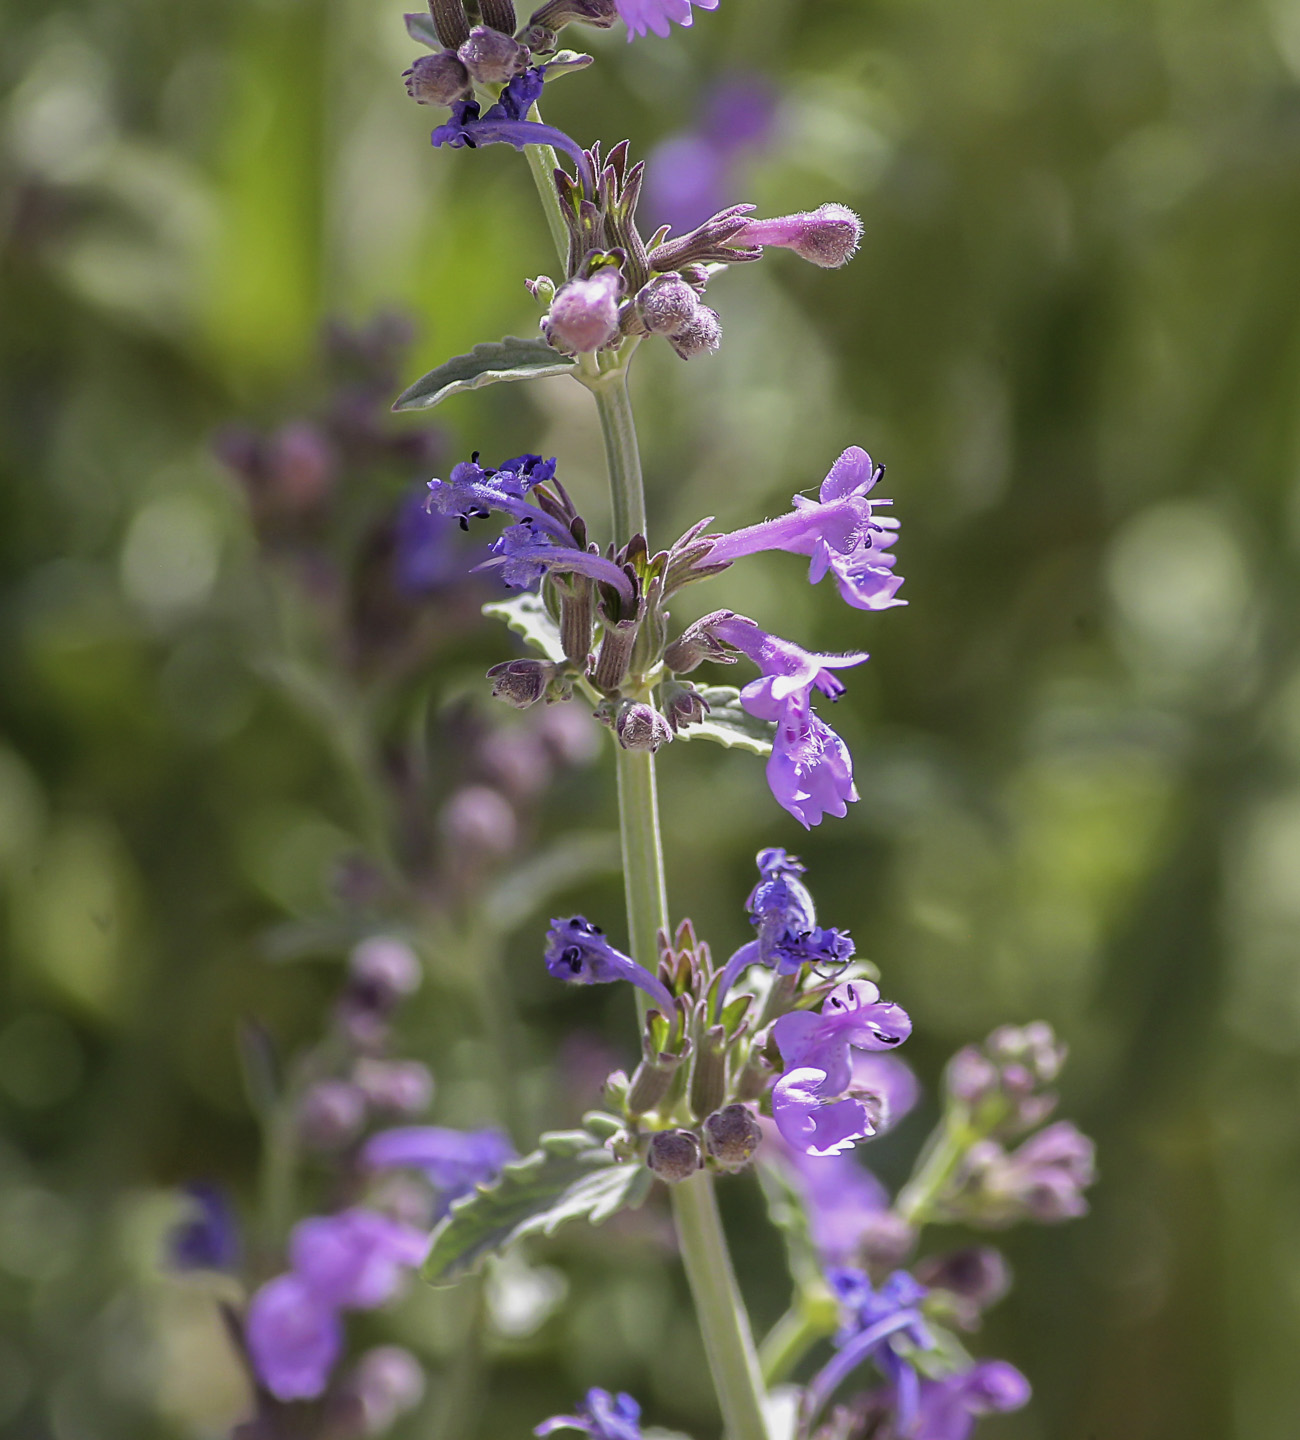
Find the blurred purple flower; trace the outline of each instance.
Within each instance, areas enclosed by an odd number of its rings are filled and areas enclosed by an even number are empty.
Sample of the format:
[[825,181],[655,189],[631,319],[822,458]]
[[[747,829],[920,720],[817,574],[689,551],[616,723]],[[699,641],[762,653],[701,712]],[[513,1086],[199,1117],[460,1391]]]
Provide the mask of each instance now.
[[664,984],[639,964],[610,945],[600,929],[582,917],[573,917],[567,920],[553,920],[547,939],[545,962],[548,973],[554,978],[577,984],[598,984],[626,980],[649,994],[664,1015],[671,1017],[675,1009],[673,997]]
[[637,36],[644,36],[650,31],[663,38],[669,35],[672,21],[686,28],[693,23],[692,4],[707,10],[717,9],[718,0],[615,0],[619,14],[627,26],[630,40]]
[[398,588],[410,595],[423,595],[443,589],[466,578],[472,565],[482,558],[482,551],[469,554],[458,544],[458,527],[452,517],[429,511],[427,492],[421,489],[407,496],[398,508],[393,524],[393,567]]
[[556,1416],[535,1427],[534,1434],[541,1438],[561,1429],[571,1429],[585,1433],[595,1440],[643,1440],[640,1422],[641,1408],[632,1396],[621,1392],[616,1395],[599,1388],[591,1388],[576,1416]]
[[260,1380],[272,1394],[282,1401],[313,1398],[323,1393],[331,1371],[343,1349],[342,1327],[336,1308],[319,1296],[301,1277],[289,1272],[270,1281],[257,1291],[250,1302],[245,1325],[245,1337],[251,1359]]
[[[919,1387],[912,1429],[905,1431],[900,1426],[890,1425],[887,1429],[871,1432],[892,1440],[969,1440],[979,1416],[1019,1409],[1027,1403],[1031,1393],[1028,1380],[1013,1366],[1001,1360],[979,1361],[967,1370],[935,1380],[921,1379]],[[873,1413],[901,1412],[899,1393],[895,1388],[886,1388],[873,1394]]]
[[204,1270],[231,1271],[237,1267],[240,1250],[238,1220],[229,1196],[224,1187],[201,1181],[188,1184],[181,1189],[187,1203],[187,1215],[173,1230],[169,1238],[169,1257],[171,1266],[178,1270]]
[[375,1308],[390,1299],[402,1283],[405,1270],[422,1262],[427,1249],[427,1236],[420,1231],[372,1210],[356,1207],[331,1216],[311,1217],[296,1224],[290,1237],[289,1254],[293,1272],[321,1301],[339,1308]]
[[438,1193],[442,1213],[457,1198],[495,1179],[504,1164],[515,1157],[515,1151],[506,1136],[498,1130],[463,1131],[435,1126],[413,1126],[385,1130],[371,1137],[361,1149],[362,1164],[371,1169],[413,1169],[422,1171]]

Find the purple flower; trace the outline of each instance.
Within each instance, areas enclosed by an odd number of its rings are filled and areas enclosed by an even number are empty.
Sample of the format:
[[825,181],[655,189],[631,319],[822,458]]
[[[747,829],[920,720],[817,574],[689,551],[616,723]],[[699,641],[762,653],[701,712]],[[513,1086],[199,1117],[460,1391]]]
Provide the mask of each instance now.
[[534,583],[549,569],[561,573],[581,574],[612,587],[630,604],[635,600],[632,581],[618,564],[601,556],[575,547],[569,534],[564,537],[569,543],[556,543],[552,536],[558,524],[540,512],[531,510],[520,523],[506,528],[492,547],[494,554],[475,569],[499,568],[505,582],[514,588],[525,588]]
[[594,194],[595,183],[589,162],[581,147],[563,132],[551,126],[526,118],[541,95],[544,85],[544,67],[534,67],[511,79],[494,105],[481,114],[478,102],[472,99],[458,101],[451,106],[451,119],[432,130],[431,141],[434,147],[471,148],[493,143],[507,143],[522,151],[527,144],[550,145],[566,154],[575,161],[588,195]]
[[281,1401],[313,1398],[322,1394],[343,1347],[342,1327],[335,1307],[320,1297],[300,1276],[289,1272],[263,1285],[252,1297],[246,1317],[245,1338],[255,1370],[265,1387]]
[[466,578],[470,568],[469,559],[456,543],[456,529],[450,516],[432,513],[428,507],[428,496],[417,489],[401,503],[393,521],[393,566],[396,583],[404,593],[417,596],[443,589]]
[[826,813],[842,818],[847,812],[847,804],[860,798],[853,783],[852,760],[844,741],[813,712],[807,698],[794,698],[781,711],[765,775],[774,798],[807,828],[819,823]]
[[547,939],[545,962],[548,973],[554,978],[577,984],[598,984],[626,980],[648,993],[666,1017],[671,1017],[675,1009],[673,997],[665,985],[647,970],[611,946],[600,929],[582,917],[573,917],[567,920],[553,920]]
[[773,1116],[783,1137],[795,1148],[812,1155],[837,1154],[851,1148],[856,1141],[875,1134],[884,1118],[884,1098],[869,1088],[855,1089],[851,1049],[888,1050],[903,1042],[911,1032],[911,1021],[897,1005],[880,1001],[878,988],[869,981],[855,980],[836,987],[827,998],[821,1015],[801,1010],[780,1017],[772,1027],[786,1069],[773,1090]]
[[239,1258],[239,1235],[238,1222],[228,1194],[222,1187],[206,1182],[193,1182],[182,1188],[188,1204],[188,1214],[171,1232],[169,1243],[170,1264],[177,1270],[204,1270],[227,1271],[236,1269]]
[[897,558],[888,551],[896,537],[897,521],[875,516],[872,508],[893,502],[866,498],[884,473],[859,446],[844,450],[823,482],[817,500],[795,495],[793,510],[784,515],[716,538],[701,563],[718,564],[770,549],[810,556],[810,583],[817,584],[830,569],[835,574],[842,598],[854,608],[876,610],[907,603],[894,597],[903,580],[892,573]]
[[641,1407],[630,1395],[621,1392],[616,1395],[599,1388],[591,1388],[576,1416],[557,1416],[543,1422],[535,1428],[534,1435],[542,1437],[561,1429],[570,1429],[583,1432],[597,1440],[642,1440],[640,1421]]
[[323,1302],[338,1308],[374,1308],[388,1301],[401,1285],[405,1270],[421,1263],[428,1247],[426,1234],[372,1210],[356,1207],[332,1216],[311,1217],[296,1224],[290,1237],[289,1254],[293,1272]]
[[763,719],[778,720],[790,700],[807,699],[814,688],[835,701],[845,692],[845,686],[830,672],[864,663],[869,658],[866,653],[821,654],[807,651],[795,643],[766,632],[746,617],[733,615],[709,626],[713,635],[751,659],[763,673],[761,678],[746,685],[742,691],[742,702],[748,712]]
[[814,211],[773,218],[748,221],[739,233],[738,240],[747,245],[771,246],[790,249],[803,258],[824,268],[838,268],[846,263],[857,250],[862,234],[862,220],[851,210],[840,204],[826,203]]
[[1030,1384],[1015,1367],[1004,1361],[991,1360],[978,1362],[968,1370],[941,1379],[921,1381],[913,1440],[967,1440],[973,1432],[977,1418],[982,1415],[1012,1411],[1023,1407],[1031,1396]]
[[453,1201],[470,1192],[478,1185],[493,1182],[505,1163],[514,1158],[516,1153],[505,1135],[498,1130],[463,1131],[433,1126],[411,1126],[386,1130],[373,1135],[361,1149],[361,1162],[370,1169],[413,1169],[423,1171],[439,1195],[439,1213],[443,1214]]
[[973,1146],[966,1160],[967,1181],[976,1191],[974,1218],[990,1225],[1006,1225],[1027,1217],[1045,1223],[1056,1223],[1086,1214],[1088,1207],[1083,1191],[1096,1180],[1095,1144],[1072,1123],[1060,1120],[1032,1136],[1009,1154],[997,1141],[989,1140]]
[[537,455],[526,454],[506,462],[498,469],[479,465],[476,451],[471,460],[455,465],[447,482],[437,478],[428,482],[430,507],[442,514],[457,517],[465,530],[471,518],[486,518],[494,509],[549,529],[562,544],[571,543],[572,537],[561,524],[526,502],[526,496],[536,485],[554,478],[556,460],[544,461]]
[[835,1268],[826,1276],[841,1306],[844,1323],[835,1340],[838,1352],[809,1384],[806,1401],[810,1415],[815,1417],[844,1379],[864,1361],[870,1357],[896,1390],[899,1433],[912,1436],[919,1408],[919,1381],[914,1368],[893,1349],[899,1339],[921,1349],[931,1349],[934,1343],[926,1327],[919,1306],[927,1291],[907,1271],[895,1271],[877,1290],[863,1271]]
[[661,37],[668,37],[673,22],[688,28],[693,22],[692,3],[702,9],[712,10],[717,8],[718,0],[616,0],[617,10],[627,26],[630,40],[637,36],[644,36],[650,31]]

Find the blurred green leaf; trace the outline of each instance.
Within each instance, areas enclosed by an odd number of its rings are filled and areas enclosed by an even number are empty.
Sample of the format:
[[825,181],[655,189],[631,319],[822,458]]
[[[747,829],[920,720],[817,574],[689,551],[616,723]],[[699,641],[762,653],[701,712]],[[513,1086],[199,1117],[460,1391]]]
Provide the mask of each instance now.
[[412,39],[428,46],[436,51],[441,51],[444,47],[437,33],[431,17],[427,12],[405,13],[404,18],[407,33]]
[[642,1204],[653,1178],[646,1166],[634,1163],[620,1164],[589,1129],[542,1134],[537,1151],[505,1167],[496,1182],[457,1202],[433,1234],[430,1251],[421,1272],[426,1280],[436,1286],[451,1284],[474,1271],[487,1255],[501,1251],[528,1235],[551,1234],[564,1223],[581,1218],[598,1225],[621,1209]]
[[763,756],[771,753],[776,728],[774,724],[749,715],[740,705],[740,691],[732,686],[698,687],[698,692],[711,708],[705,720],[683,728],[677,738],[688,739],[705,738],[730,748],[741,748]]
[[432,408],[451,395],[504,382],[562,375],[575,368],[576,361],[551,347],[543,340],[507,336],[502,341],[481,343],[468,354],[455,357],[431,371],[403,392],[392,407],[396,411]]
[[494,887],[484,907],[484,921],[499,933],[507,933],[543,908],[560,892],[600,874],[618,870],[622,863],[618,835],[611,833],[588,833],[565,836],[508,874]]

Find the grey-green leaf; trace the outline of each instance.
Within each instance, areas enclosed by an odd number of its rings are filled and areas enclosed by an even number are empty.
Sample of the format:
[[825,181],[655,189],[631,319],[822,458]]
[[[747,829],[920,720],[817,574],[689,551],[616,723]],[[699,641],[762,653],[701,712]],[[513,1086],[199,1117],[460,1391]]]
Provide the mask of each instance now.
[[587,67],[594,63],[594,56],[566,49],[557,51],[544,65],[544,80],[548,82]]
[[407,13],[404,17],[407,33],[413,40],[428,46],[436,51],[440,51],[444,48],[435,28],[431,16],[427,13]]
[[528,1235],[553,1233],[560,1225],[579,1218],[598,1225],[619,1210],[642,1203],[652,1183],[651,1171],[639,1163],[619,1163],[590,1130],[544,1133],[535,1152],[505,1166],[497,1180],[456,1202],[434,1233],[421,1274],[434,1286],[450,1285],[475,1270],[486,1256],[502,1251]]
[[394,411],[429,409],[451,395],[503,382],[549,377],[567,373],[575,367],[576,361],[553,348],[540,338],[505,337],[501,342],[480,343],[468,354],[455,357],[428,373],[402,393],[392,407]]
[[550,615],[539,595],[531,592],[523,592],[507,600],[491,602],[482,606],[482,613],[487,617],[500,620],[549,660],[557,664],[564,660],[563,648],[557,624]]
[[751,716],[741,707],[738,688],[724,686],[696,687],[711,709],[704,720],[681,729],[677,738],[692,740],[698,738],[708,739],[725,746],[745,749],[759,755],[771,754],[776,727],[774,723]]

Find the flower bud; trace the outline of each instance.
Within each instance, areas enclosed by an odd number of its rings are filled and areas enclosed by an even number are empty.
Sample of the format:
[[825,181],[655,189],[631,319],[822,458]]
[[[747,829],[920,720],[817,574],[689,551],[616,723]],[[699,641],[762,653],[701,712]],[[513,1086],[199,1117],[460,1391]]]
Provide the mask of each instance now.
[[726,1169],[737,1169],[748,1163],[762,1139],[762,1131],[756,1118],[748,1107],[742,1104],[731,1104],[709,1116],[703,1125],[706,1148],[718,1164]]
[[611,28],[618,18],[617,0],[549,0],[530,18],[530,25],[557,31],[576,21],[598,28]]
[[627,702],[620,709],[614,724],[619,745],[625,750],[656,752],[662,745],[671,741],[674,736],[667,722],[652,705],[641,702]]
[[859,1254],[866,1265],[884,1270],[893,1270],[905,1262],[915,1246],[917,1233],[910,1224],[891,1210],[883,1210],[863,1216],[858,1242]]
[[429,1069],[418,1061],[389,1061],[363,1057],[357,1061],[353,1069],[353,1081],[371,1105],[377,1109],[402,1114],[418,1114],[427,1110],[433,1098],[434,1082]]
[[683,729],[703,721],[710,708],[709,704],[693,686],[670,681],[662,685],[661,696],[665,717],[674,733],[678,733]]
[[626,677],[639,629],[639,622],[634,618],[605,625],[600,648],[591,678],[596,688],[606,692],[616,692]]
[[657,1131],[651,1138],[646,1163],[655,1174],[668,1183],[678,1183],[689,1178],[702,1167],[702,1151],[698,1137],[690,1130]]
[[404,74],[408,95],[420,104],[430,104],[450,107],[458,101],[468,98],[473,91],[470,74],[455,51],[448,49],[436,54],[425,55],[418,58]]
[[851,210],[840,204],[826,203],[814,211],[746,223],[734,237],[732,244],[743,245],[772,246],[791,249],[802,258],[824,268],[837,268],[845,264],[857,250],[862,234],[862,220]]
[[671,336],[679,334],[695,317],[701,305],[695,289],[678,274],[669,274],[654,279],[638,293],[636,303],[643,322],[651,333]]
[[472,29],[468,38],[459,48],[457,54],[473,80],[482,84],[502,84],[520,74],[526,67],[529,56],[527,50],[507,34],[486,25],[479,25]]
[[357,998],[368,1001],[375,1008],[387,1011],[419,988],[422,977],[422,968],[418,957],[406,942],[391,936],[373,936],[362,942],[352,950],[349,965],[354,990],[358,992]]
[[632,1077],[626,1099],[628,1114],[639,1115],[655,1110],[670,1088],[684,1056],[664,1052],[646,1056],[638,1066]]
[[325,1080],[311,1086],[302,1095],[297,1108],[297,1128],[303,1142],[314,1150],[329,1151],[341,1149],[357,1137],[366,1121],[366,1096],[357,1085],[342,1080]]
[[560,288],[542,325],[547,341],[557,348],[570,353],[594,353],[615,339],[619,332],[618,300],[622,290],[622,277],[613,266],[605,266],[588,279],[574,278]]
[[425,1373],[416,1358],[407,1350],[397,1346],[386,1345],[370,1349],[362,1356],[347,1383],[346,1389],[360,1404],[365,1436],[385,1435],[399,1417],[418,1405],[425,1393]]
[[469,37],[469,23],[462,0],[429,0],[429,7],[437,35],[444,45],[454,50]]
[[928,1257],[915,1267],[916,1278],[929,1288],[944,1290],[966,1302],[977,1311],[987,1308],[1003,1297],[1010,1288],[1011,1279],[1009,1266],[999,1250],[986,1246],[970,1246],[944,1254]]
[[684,360],[690,360],[699,356],[717,351],[721,343],[722,329],[719,317],[712,309],[701,304],[697,306],[695,314],[680,331],[668,338],[675,352]]
[[558,667],[550,662],[532,659],[519,659],[497,664],[488,670],[487,675],[493,682],[492,693],[494,698],[503,700],[516,708],[525,709],[542,699],[558,672]]
[[518,838],[518,825],[515,810],[500,792],[487,785],[464,786],[450,798],[439,816],[440,829],[455,851],[468,858],[507,855],[514,847]]
[[945,1077],[948,1090],[954,1098],[967,1105],[973,1107],[996,1092],[999,1084],[999,1074],[995,1065],[974,1046],[966,1046],[955,1054],[949,1062]]

